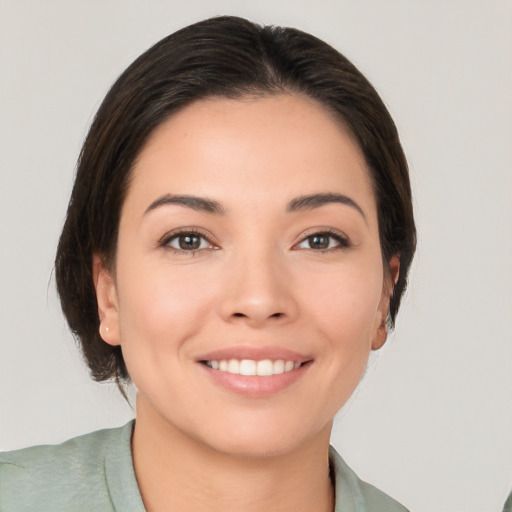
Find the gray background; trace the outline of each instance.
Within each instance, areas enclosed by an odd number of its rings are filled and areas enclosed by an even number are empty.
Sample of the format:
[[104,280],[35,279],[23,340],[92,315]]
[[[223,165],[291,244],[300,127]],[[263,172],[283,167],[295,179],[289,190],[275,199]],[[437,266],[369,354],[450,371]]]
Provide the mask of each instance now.
[[417,512],[490,512],[500,510],[512,482],[512,8],[511,0],[475,1],[356,1],[246,1],[70,0],[0,0],[0,450],[59,441],[94,429],[122,424],[134,415],[113,386],[91,382],[64,323],[54,291],[52,260],[71,185],[75,161],[92,116],[112,81],[142,50],[177,28],[209,16],[223,13],[243,15],[259,22],[296,26],[324,38],[352,59],[379,90],[396,120],[410,164],[420,242],[408,294],[396,329],[347,413],[337,418],[332,441],[360,476],[380,487]]

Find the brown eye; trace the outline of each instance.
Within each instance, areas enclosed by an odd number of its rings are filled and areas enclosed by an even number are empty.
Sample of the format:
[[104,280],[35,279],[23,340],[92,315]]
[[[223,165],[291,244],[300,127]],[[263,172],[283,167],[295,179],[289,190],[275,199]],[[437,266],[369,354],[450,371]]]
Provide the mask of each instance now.
[[344,248],[346,248],[350,246],[348,239],[341,235],[336,233],[326,232],[319,232],[311,235],[302,240],[296,247],[300,249],[304,249],[322,251],[326,251]]
[[194,251],[207,248],[211,245],[205,238],[205,237],[197,233],[188,232],[186,233],[180,233],[171,237],[165,244],[167,246],[180,251]]
[[318,234],[311,236],[306,239],[310,249],[328,249],[331,241],[331,237],[323,234]]
[[199,236],[195,235],[182,235],[178,237],[178,242],[180,249],[187,250],[197,250],[200,246],[201,240]]

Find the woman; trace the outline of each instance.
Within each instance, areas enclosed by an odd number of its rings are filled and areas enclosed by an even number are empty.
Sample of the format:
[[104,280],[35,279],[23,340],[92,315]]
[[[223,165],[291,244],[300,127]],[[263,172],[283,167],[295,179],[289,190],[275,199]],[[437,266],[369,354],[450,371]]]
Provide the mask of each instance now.
[[0,458],[0,510],[189,510],[404,511],[404,507],[357,477],[329,445],[333,416],[348,399],[363,375],[370,351],[381,347],[396,317],[416,243],[407,166],[392,119],[374,89],[353,65],[321,40],[292,29],[260,27],[240,18],[221,17],[194,24],[164,39],[138,58],[114,84],[99,110],[84,145],[56,259],[56,277],[63,310],[96,380],[116,379],[120,387],[130,378],[138,388],[136,420],[121,428],[92,433],[55,447],[36,447],[4,454]]

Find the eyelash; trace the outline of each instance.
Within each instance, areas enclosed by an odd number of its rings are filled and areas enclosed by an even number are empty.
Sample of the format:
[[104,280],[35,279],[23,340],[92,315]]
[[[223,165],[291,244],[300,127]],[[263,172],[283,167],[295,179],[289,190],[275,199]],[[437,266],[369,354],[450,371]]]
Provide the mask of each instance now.
[[159,246],[171,250],[174,254],[178,254],[195,255],[199,251],[204,249],[207,247],[199,247],[195,249],[186,249],[173,247],[169,244],[174,240],[178,240],[182,237],[190,236],[191,237],[196,237],[200,239],[200,243],[205,242],[210,246],[207,248],[217,248],[206,235],[200,231],[195,229],[185,229],[180,231],[169,234],[163,237],[159,243]]
[[[314,231],[302,238],[300,242],[293,247],[298,247],[302,244],[315,237],[326,237],[337,242],[334,247],[329,247],[320,249],[311,247],[302,249],[308,250],[322,254],[345,249],[350,248],[351,244],[348,238],[344,235],[338,232],[331,229],[321,231]],[[331,245],[331,241],[329,241],[329,245]]]
[[[202,232],[195,229],[185,229],[180,231],[169,234],[163,237],[159,243],[159,246],[173,251],[174,254],[181,254],[194,255],[198,252],[207,248],[212,249],[219,248],[213,244],[209,238]],[[303,249],[319,253],[326,253],[349,248],[351,245],[349,239],[345,236],[333,230],[326,230],[322,231],[314,231],[302,238],[299,243],[295,244],[293,248],[300,248],[300,245],[309,241],[315,237],[325,237],[336,241],[336,245],[332,247],[322,248],[304,247]],[[200,247],[193,249],[186,249],[173,247],[169,244],[173,241],[187,236],[200,238],[200,245],[205,241],[210,247]],[[332,245],[330,240],[328,245]]]

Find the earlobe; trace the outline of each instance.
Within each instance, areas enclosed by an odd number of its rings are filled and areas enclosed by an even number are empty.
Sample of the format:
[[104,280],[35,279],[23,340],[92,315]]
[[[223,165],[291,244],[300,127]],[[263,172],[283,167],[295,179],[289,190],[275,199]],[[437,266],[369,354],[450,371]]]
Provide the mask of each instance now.
[[114,279],[111,272],[107,269],[101,256],[95,254],[93,257],[93,277],[98,307],[98,313],[100,321],[99,332],[102,339],[107,343],[114,346],[120,345],[119,322],[117,292]]
[[378,310],[378,324],[372,342],[372,350],[377,350],[381,348],[387,340],[388,330],[388,320],[390,301],[395,286],[399,278],[400,260],[399,256],[395,255],[390,259],[388,271],[389,273],[385,280],[381,299]]
[[377,330],[372,341],[372,350],[378,350],[383,346],[387,339],[387,318],[385,317],[377,329]]

